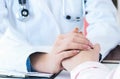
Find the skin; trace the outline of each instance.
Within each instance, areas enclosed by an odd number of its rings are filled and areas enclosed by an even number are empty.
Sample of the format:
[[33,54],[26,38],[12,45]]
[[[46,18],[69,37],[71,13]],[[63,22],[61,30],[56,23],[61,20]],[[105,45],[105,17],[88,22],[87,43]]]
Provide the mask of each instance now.
[[97,43],[96,45],[94,45],[93,49],[89,49],[89,50],[82,51],[78,54],[75,56],[68,59],[65,59],[62,63],[63,67],[68,71],[70,72],[71,71],[76,67],[81,64],[89,61],[93,61],[98,62],[99,61],[99,57],[100,47]]
[[33,54],[30,56],[31,62],[32,65],[35,70],[39,72],[54,73],[56,73],[62,70],[63,70],[62,63],[62,61],[66,59],[74,56],[78,54],[80,50],[86,50],[90,49],[90,48],[92,45],[88,39],[81,33],[78,32],[79,29],[77,28],[76,27],[73,31],[67,34],[63,34],[58,36],[56,40],[50,53],[44,54],[46,53],[37,53]]

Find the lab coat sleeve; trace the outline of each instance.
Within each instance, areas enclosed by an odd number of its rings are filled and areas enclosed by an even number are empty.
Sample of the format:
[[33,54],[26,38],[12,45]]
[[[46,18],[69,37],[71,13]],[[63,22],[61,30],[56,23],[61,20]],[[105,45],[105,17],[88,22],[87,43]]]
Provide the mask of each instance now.
[[75,68],[70,72],[71,76],[71,79],[106,79],[108,75],[110,72],[110,70],[102,64],[97,62],[86,62],[82,64],[81,64]]
[[0,0],[0,39],[2,37],[5,31],[7,26],[5,21],[6,20],[2,18],[7,17],[6,14],[7,16],[7,9],[6,11],[5,7],[3,8],[4,5],[5,6],[4,0]]
[[36,47],[29,44],[28,43],[26,39],[25,40],[24,35],[21,34],[13,29],[12,28],[12,24],[10,24],[10,22],[8,18],[9,17],[8,15],[8,11],[4,1],[6,0],[0,0],[0,37],[1,35],[0,40],[0,71],[2,68],[2,70],[6,69],[4,70],[8,69],[6,70],[12,70],[24,72],[27,72],[26,63],[27,59],[32,53],[37,52],[49,52],[49,51],[51,47],[49,46],[39,46],[41,47],[36,46]]
[[70,72],[71,76],[71,79],[119,79],[120,77],[120,65],[118,65],[118,68],[117,66],[115,70],[113,67],[113,70],[108,69],[105,65],[97,62],[93,62],[89,61],[90,62],[86,62],[79,65]]
[[118,43],[119,45],[120,39],[120,35],[119,37],[120,32],[120,28],[117,23],[116,18],[116,12],[117,12],[115,7],[114,6],[112,2],[112,0],[94,0],[96,1],[91,0],[87,0],[85,7],[86,14],[85,16],[87,23],[88,21],[88,26],[86,30],[87,32],[87,37],[93,44],[98,43],[99,43],[101,47],[101,51],[100,52],[102,55],[102,59],[107,55],[110,50],[114,48]]
[[51,48],[51,47],[48,46],[34,47],[26,42],[25,40],[18,38],[16,37],[20,37],[22,38],[23,37],[18,34],[17,35],[17,36],[12,33],[11,34],[11,29],[10,31],[8,27],[4,35],[0,40],[0,69],[4,69],[7,70],[5,69],[9,70],[13,70],[23,72],[27,72],[26,63],[27,65],[27,59],[32,53],[39,52],[49,52]]

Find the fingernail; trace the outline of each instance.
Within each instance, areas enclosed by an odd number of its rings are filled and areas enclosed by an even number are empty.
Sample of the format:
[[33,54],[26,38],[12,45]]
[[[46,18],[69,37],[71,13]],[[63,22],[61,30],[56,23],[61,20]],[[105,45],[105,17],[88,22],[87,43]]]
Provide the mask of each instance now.
[[81,51],[79,50],[74,50],[74,52],[79,53]]
[[77,53],[81,52],[79,51],[81,50],[77,50]]
[[93,48],[93,44],[91,43],[89,43],[89,45],[92,49]]

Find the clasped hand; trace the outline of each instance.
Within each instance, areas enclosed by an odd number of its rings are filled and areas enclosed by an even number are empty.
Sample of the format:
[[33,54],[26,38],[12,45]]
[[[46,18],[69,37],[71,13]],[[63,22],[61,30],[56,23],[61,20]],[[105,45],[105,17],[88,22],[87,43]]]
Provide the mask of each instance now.
[[[70,71],[75,67],[81,63],[86,61],[97,60],[98,58],[99,46],[97,45],[93,46],[89,40],[80,32],[79,33],[78,28],[75,28],[73,31],[67,34],[63,34],[58,36],[56,40],[50,53],[46,54],[39,54],[41,55],[37,54],[36,56],[36,54],[32,56],[33,59],[32,60],[34,69],[38,71],[38,72],[55,73],[56,73],[64,69],[68,70],[69,71]],[[90,48],[92,47],[93,49]]]

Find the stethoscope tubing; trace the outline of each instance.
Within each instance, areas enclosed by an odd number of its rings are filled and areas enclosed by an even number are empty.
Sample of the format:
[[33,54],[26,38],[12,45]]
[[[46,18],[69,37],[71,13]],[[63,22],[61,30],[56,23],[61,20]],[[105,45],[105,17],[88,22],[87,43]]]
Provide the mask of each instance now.
[[[78,22],[82,19],[81,18],[85,16],[85,2],[84,4],[85,0],[82,0],[82,7],[83,11],[82,15],[84,16],[79,16],[73,17],[72,15],[68,14],[64,11],[66,11],[65,4],[66,6],[65,1],[66,0],[62,0],[62,11],[63,17],[67,20],[71,22],[71,21]],[[28,2],[27,0],[18,0],[21,10],[19,16],[19,18],[21,21],[25,21],[28,17],[32,17],[30,15],[29,7],[30,8],[28,4],[27,6]]]

